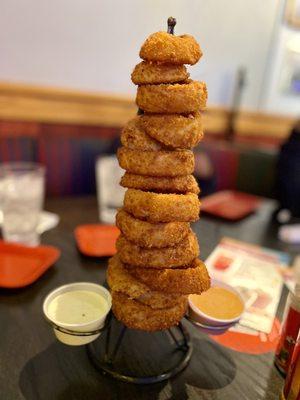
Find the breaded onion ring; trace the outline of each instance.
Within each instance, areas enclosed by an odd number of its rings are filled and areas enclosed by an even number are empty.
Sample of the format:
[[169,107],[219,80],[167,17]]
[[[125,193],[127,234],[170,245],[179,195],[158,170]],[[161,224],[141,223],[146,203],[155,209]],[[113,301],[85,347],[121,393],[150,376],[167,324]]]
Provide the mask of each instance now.
[[202,118],[200,112],[195,115],[191,114],[187,116],[177,115],[165,115],[147,114],[140,116],[140,120],[139,124],[146,134],[167,146],[174,148],[190,149],[197,145],[203,137],[203,133]]
[[116,247],[121,261],[126,264],[148,268],[155,268],[159,269],[164,268],[174,268],[189,265],[195,258],[199,256],[199,247],[196,235],[191,230],[190,233],[178,244],[172,247],[158,248],[159,249],[153,248],[150,249],[141,247],[127,240],[125,236],[121,234],[116,241]]
[[128,212],[136,217],[153,223],[162,222],[168,222],[177,221],[190,222],[198,220],[200,209],[200,202],[197,195],[192,193],[186,194],[161,194],[132,189],[128,189],[125,193],[124,202],[124,209]]
[[133,174],[126,172],[122,178],[121,177],[120,185],[127,188],[139,189],[141,190],[158,192],[163,193],[193,193],[198,194],[200,191],[199,187],[195,178],[193,175],[180,176],[176,177],[154,177],[150,176],[140,175]]
[[194,169],[194,156],[192,152],[188,150],[168,151],[140,151],[131,149],[124,147],[120,147],[117,152],[117,155],[120,167],[132,173],[140,175],[157,176],[179,176],[188,175],[192,173]]
[[189,74],[186,69],[185,65],[178,65],[166,64],[147,62],[143,61],[135,66],[135,68],[131,75],[132,82],[137,85],[148,84],[173,83],[182,82],[189,78]]
[[129,148],[133,149],[137,149],[147,151],[154,151],[163,150],[164,146],[151,137],[147,135],[141,126],[141,122],[140,117],[135,117],[126,124],[122,131],[121,136],[121,142],[123,146]]
[[146,331],[154,331],[167,329],[179,323],[186,311],[187,305],[187,300],[185,299],[178,304],[170,308],[158,309],[154,309],[140,302],[131,299],[127,296],[121,293],[112,291],[112,309],[116,318],[129,328],[134,329],[138,329]]
[[191,35],[186,35],[178,36],[165,32],[158,32],[150,35],[143,44],[139,54],[142,59],[150,61],[167,62],[173,64],[188,64],[193,65],[198,62],[202,54],[199,44],[196,41]]
[[160,223],[154,224],[135,218],[122,209],[118,211],[116,218],[116,224],[123,234],[132,242],[142,247],[151,248],[161,248],[175,245],[182,241],[188,234],[190,229],[189,227],[189,223],[185,222],[176,222]]
[[136,103],[143,111],[151,113],[181,114],[187,114],[200,111],[206,108],[207,90],[204,82],[193,81],[189,81],[186,83],[178,84],[141,85],[137,90]]
[[195,259],[189,268],[174,268],[158,269],[144,268],[126,265],[127,271],[153,290],[157,290],[175,294],[176,293],[185,295],[190,294],[200,294],[204,291],[208,290],[210,286],[210,279],[205,264],[198,259]]
[[154,309],[158,309],[172,307],[184,301],[184,296],[179,296],[176,294],[167,294],[163,292],[153,291],[147,286],[135,278],[126,269],[116,254],[109,260],[109,264],[107,272],[107,281],[109,286],[112,291],[126,294],[131,299],[137,300],[142,303],[147,305]]

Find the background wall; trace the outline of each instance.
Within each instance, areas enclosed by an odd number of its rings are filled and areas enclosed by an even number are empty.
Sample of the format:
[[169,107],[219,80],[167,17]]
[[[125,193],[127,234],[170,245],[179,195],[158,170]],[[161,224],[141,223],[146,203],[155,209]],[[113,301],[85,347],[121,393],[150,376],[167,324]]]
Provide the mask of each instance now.
[[229,105],[231,98],[233,77],[238,67],[244,65],[247,69],[247,85],[243,98],[243,107],[258,110],[262,108],[262,92],[264,88],[264,78],[267,74],[269,51],[274,33],[274,23],[278,18],[278,7],[283,0],[146,0],[25,0],[2,0],[0,16],[0,80],[57,86],[124,94],[133,94],[135,89],[130,80],[130,72],[138,60],[138,52],[142,42],[152,32],[166,29],[166,18],[171,15],[176,17],[178,21],[176,33],[191,33],[199,40],[204,52],[204,58],[199,64],[191,69],[192,77],[205,80],[209,88],[209,103],[216,105]]

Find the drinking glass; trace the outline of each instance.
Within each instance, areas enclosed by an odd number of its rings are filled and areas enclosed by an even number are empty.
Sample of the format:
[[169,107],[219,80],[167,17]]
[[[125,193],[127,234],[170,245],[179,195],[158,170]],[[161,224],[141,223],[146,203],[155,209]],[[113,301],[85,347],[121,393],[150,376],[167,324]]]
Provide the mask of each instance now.
[[116,155],[100,156],[96,162],[96,177],[97,193],[99,212],[99,219],[103,222],[109,224],[115,224],[115,218],[118,208],[122,207],[125,189],[120,186],[120,180],[125,171],[120,168]]
[[0,164],[1,190],[2,214],[3,218],[2,229],[3,238],[7,241],[20,243],[31,246],[39,245],[40,239],[37,230],[37,226],[43,205],[44,197],[45,175],[45,168],[39,164],[23,162],[23,163],[12,162]]

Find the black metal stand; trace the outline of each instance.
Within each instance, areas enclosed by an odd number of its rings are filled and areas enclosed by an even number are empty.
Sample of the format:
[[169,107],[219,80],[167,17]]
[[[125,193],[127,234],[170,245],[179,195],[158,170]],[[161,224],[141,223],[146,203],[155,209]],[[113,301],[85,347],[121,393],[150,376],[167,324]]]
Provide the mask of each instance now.
[[[86,346],[88,355],[96,369],[118,380],[130,383],[141,384],[148,384],[160,382],[168,379],[174,376],[184,369],[189,363],[192,353],[192,344],[190,341],[189,334],[181,323],[177,326],[161,332],[158,334],[163,336],[165,341],[167,334],[169,335],[170,340],[163,345],[165,353],[167,348],[168,351],[164,357],[164,360],[170,360],[173,365],[168,368],[155,374],[139,376],[125,372],[116,361],[119,350],[123,342],[126,332],[130,331],[131,335],[138,332],[133,330],[129,330],[123,325],[118,326],[118,333],[112,347],[112,326],[115,322],[112,312],[108,317],[107,330],[105,340],[100,336],[100,338]],[[149,357],[149,353],[153,353],[149,347],[145,346],[143,348],[145,354]],[[155,366],[161,363],[152,360]],[[131,345],[136,348],[134,338]],[[176,355],[176,361],[172,360]],[[134,357],[134,350],[131,357]],[[163,339],[160,336],[159,340]],[[134,364],[134,359],[131,363]],[[137,359],[136,363],[140,362]],[[136,350],[139,352],[142,350]]]

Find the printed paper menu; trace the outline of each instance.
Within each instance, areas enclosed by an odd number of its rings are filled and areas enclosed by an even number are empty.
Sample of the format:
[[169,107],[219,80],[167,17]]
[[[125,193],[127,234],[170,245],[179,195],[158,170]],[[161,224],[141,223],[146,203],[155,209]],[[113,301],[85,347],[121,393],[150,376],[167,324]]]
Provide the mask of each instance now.
[[282,275],[279,269],[290,260],[287,254],[267,249],[228,238],[223,238],[220,243],[206,260],[206,264],[211,278],[223,281],[238,289],[245,301],[246,305],[246,311],[240,321],[241,328],[245,327],[267,333],[271,332],[281,294],[283,282]]

